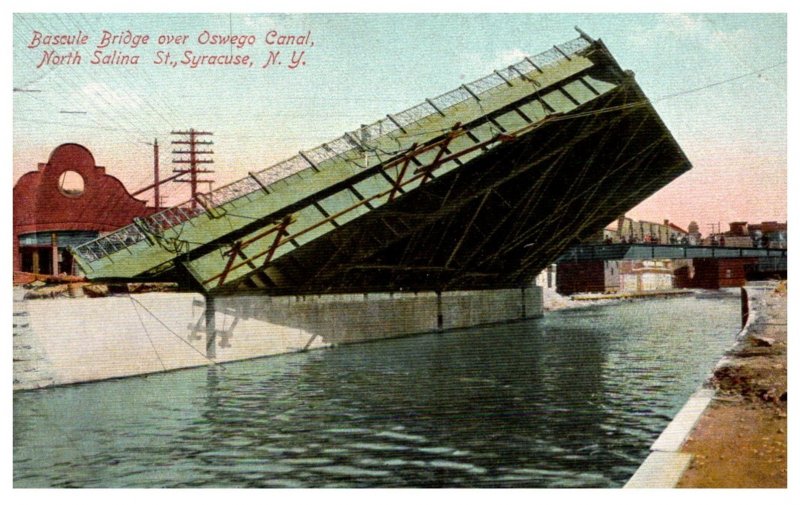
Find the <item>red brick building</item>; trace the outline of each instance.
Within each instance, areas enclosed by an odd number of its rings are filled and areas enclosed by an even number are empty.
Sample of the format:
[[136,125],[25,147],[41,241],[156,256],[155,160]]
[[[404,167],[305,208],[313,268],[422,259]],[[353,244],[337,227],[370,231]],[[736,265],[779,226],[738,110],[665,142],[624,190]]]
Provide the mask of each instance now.
[[[626,291],[645,291],[657,289],[690,288],[715,289],[744,286],[748,278],[748,273],[758,266],[760,259],[753,257],[733,258],[708,258],[678,259],[665,262],[655,261],[624,260],[620,261],[586,261],[557,264],[557,292],[563,295],[592,292],[596,293]],[[781,268],[775,267],[770,271],[772,275]],[[665,263],[658,266],[651,263]]]
[[758,258],[693,258],[694,276],[691,287],[707,289],[717,289],[727,287],[740,287],[745,285],[747,278],[747,269],[758,264]]
[[146,201],[133,198],[118,179],[106,174],[104,167],[96,166],[94,158],[89,149],[77,144],[63,144],[53,150],[47,163],[39,163],[37,170],[24,174],[15,184],[13,192],[13,270],[46,274],[73,273],[73,262],[66,247],[77,245],[97,237],[101,233],[108,232],[129,224],[133,218],[148,215],[154,209],[146,207]]
[[559,294],[566,295],[589,292],[600,293],[606,292],[606,270],[604,261],[600,260],[596,261],[568,262],[558,264],[557,269],[557,291]]

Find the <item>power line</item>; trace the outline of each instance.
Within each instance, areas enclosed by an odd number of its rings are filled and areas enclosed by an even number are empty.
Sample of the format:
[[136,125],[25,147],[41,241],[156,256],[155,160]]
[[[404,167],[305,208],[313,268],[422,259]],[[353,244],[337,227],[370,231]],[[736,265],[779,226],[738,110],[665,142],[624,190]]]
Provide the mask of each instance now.
[[[123,93],[129,98],[132,104],[136,102],[133,96],[129,93],[129,89],[135,89],[134,82],[129,65],[122,65],[124,71],[127,75],[120,73],[117,75],[121,78],[129,85],[129,87],[125,87],[120,90]],[[138,99],[154,113],[166,123],[168,127],[171,127],[168,120],[162,115],[158,108],[154,107],[150,102],[137,94],[134,97]],[[90,24],[89,20],[84,17],[83,14],[78,14],[82,18],[88,27]],[[72,17],[67,17],[76,28],[79,28]],[[133,113],[144,113],[144,111],[140,108],[136,108]],[[146,75],[144,71],[140,71],[142,75]],[[129,106],[126,110],[132,110]]]
[[[713,26],[712,28],[719,38],[720,37],[723,41],[723,46],[729,54],[733,56],[742,66],[753,69],[751,64],[747,61],[740,57],[737,51],[731,49],[729,39],[727,33],[720,30],[716,22],[712,18],[707,15],[700,13],[699,15]],[[769,79],[764,78],[764,81],[772,85],[781,92],[785,97],[785,89]]]
[[[97,124],[93,125],[70,123],[23,118],[19,118],[14,121],[19,122],[37,124],[43,124],[61,126],[72,128],[91,129],[105,131],[113,131],[131,133],[130,130],[122,128],[111,128]],[[138,142],[129,141],[137,146],[140,143]]]
[[[89,109],[93,114],[89,114],[88,119],[95,125],[75,124],[47,121],[34,121],[27,119],[18,119],[19,121],[40,124],[51,124],[73,128],[87,128],[108,131],[117,131],[150,137],[139,125],[148,124],[146,120],[134,119],[135,115],[145,112],[141,107],[132,110],[131,103],[141,103],[139,99],[133,97],[125,87],[116,87],[117,92],[121,93],[118,104],[122,110],[123,117],[137,132],[124,127],[110,127],[102,125],[94,114],[99,114],[104,123],[108,123],[120,126],[118,120],[110,114],[118,113],[101,91],[94,93],[110,107],[101,109],[91,102],[82,103],[80,108]],[[35,97],[40,101],[54,107],[63,107],[64,103],[74,104],[73,95],[79,97],[87,94],[83,90],[79,93],[79,84],[73,79],[77,74],[71,73],[51,83],[62,90],[63,94],[60,100],[60,105],[56,106],[44,97]],[[96,76],[90,75],[87,69],[82,66],[79,70],[82,76],[90,82],[97,80]],[[29,21],[39,24],[42,27],[49,28],[52,32],[52,26],[42,19],[37,17]],[[18,16],[17,20],[29,28],[33,29],[27,19]],[[17,38],[22,38],[21,26],[19,23],[14,26]],[[70,29],[61,17],[56,17],[64,29]],[[28,51],[23,51],[24,56],[35,65],[35,61],[31,59]],[[133,87],[131,80],[120,74],[129,87]],[[138,146],[142,141],[138,140],[128,140],[129,143]],[[158,112],[149,102],[144,101],[145,105]],[[72,17],[67,18],[78,29]],[[51,65],[46,75],[57,65]],[[143,182],[139,181],[134,187],[141,186]],[[71,85],[70,89],[65,89],[65,84]],[[129,74],[131,69],[126,68]]]
[[663,96],[651,101],[655,103],[660,101],[701,91],[747,77],[759,74],[763,72],[786,64],[786,60],[781,62],[746,73],[742,74],[726,79],[714,82],[695,88],[693,88]]
[[160,364],[162,368],[162,371],[166,371],[167,369],[148,331],[137,309],[133,299],[129,293],[128,297],[132,304],[133,308],[142,327]]
[[[124,111],[123,118],[132,126],[143,135],[147,136],[148,133],[154,133],[154,131],[146,131],[141,128],[140,124],[147,124],[143,121],[139,122],[135,122],[130,118],[137,113],[141,113],[141,109],[132,109],[130,104],[137,102],[127,89],[133,87],[131,80],[126,79],[122,73],[118,73],[118,76],[124,80],[128,86],[119,88],[119,93],[124,96],[128,100],[118,100],[118,106]],[[87,79],[92,80],[95,78],[84,65],[78,65],[80,71]],[[113,111],[115,106],[105,98],[101,92],[94,93],[108,105],[110,111]],[[67,25],[62,16],[57,14],[55,17],[62,26],[67,30],[72,30]],[[74,27],[78,29],[81,28],[73,22],[71,18],[69,19]],[[109,90],[115,93],[118,90]]]
[[[758,74],[785,64],[785,61],[770,66],[697,87],[662,96],[652,100],[644,100],[627,104],[613,108],[607,108],[590,111],[584,113],[566,114],[551,118],[551,120],[562,120],[579,117],[583,115],[594,115],[640,106],[647,103],[656,103],[678,97],[702,91],[747,77]],[[438,129],[397,136],[399,137],[407,137],[428,135],[438,133],[442,133],[448,129]],[[68,126],[86,128],[92,127],[42,121],[34,121],[21,119],[18,121],[36,122],[42,124],[58,124],[62,126]],[[96,129],[105,129],[103,130],[134,132],[124,128],[103,128],[97,120],[91,118],[97,125]],[[156,112],[165,123],[170,123],[150,102],[145,100],[145,105]],[[145,134],[142,129],[128,117],[124,118],[141,133]],[[116,120],[100,110],[100,111],[111,123],[118,124]],[[120,78],[133,87],[131,79],[122,74]],[[19,20],[30,28],[30,24],[21,16],[16,15]],[[68,28],[65,22],[61,17],[57,16],[58,21],[66,28]],[[111,105],[101,93],[96,94],[111,107]],[[265,137],[286,139],[287,137],[277,135]],[[196,185],[195,183],[191,194],[196,195]],[[384,154],[395,154],[403,150],[391,152],[384,152]],[[75,24],[73,18],[68,18],[71,23]],[[81,14],[83,21],[89,21]],[[123,91],[127,96],[131,96],[127,91]],[[328,98],[329,100],[341,100],[336,98]],[[136,113],[142,113],[141,109],[137,109]],[[124,69],[130,74],[130,68]],[[233,22],[229,16],[229,23]],[[145,78],[149,77],[145,71]],[[85,74],[87,70],[81,69]],[[42,20],[42,25],[47,25]],[[131,109],[127,106],[126,111]],[[155,96],[162,98],[159,94]]]
[[183,338],[168,326],[140,301],[129,294],[128,296],[131,301],[134,302],[144,309],[149,315],[174,336],[208,361],[220,367],[224,370],[226,368],[222,364],[215,360],[210,358],[200,351],[189,342]]
[[[77,96],[87,94],[82,91],[81,85],[75,80],[76,76],[70,73],[61,73],[60,78],[51,82],[62,90],[63,94],[62,100],[74,94]],[[104,118],[111,124],[120,126],[119,122],[110,116],[109,112],[95,106],[92,101],[86,101],[80,108],[87,107]],[[131,133],[137,132],[145,138],[149,138],[151,135],[143,130],[127,116],[122,116],[134,130],[125,129]],[[37,16],[35,21],[49,31],[54,33],[58,32],[49,23]],[[109,107],[109,111],[114,111],[114,106],[100,93],[94,93]],[[31,30],[35,30],[26,18],[20,16],[18,19]],[[79,65],[81,73],[91,81],[95,78],[87,74],[88,71],[81,65]],[[90,115],[90,120],[100,125],[94,115]],[[59,20],[64,28],[69,29],[60,19]]]

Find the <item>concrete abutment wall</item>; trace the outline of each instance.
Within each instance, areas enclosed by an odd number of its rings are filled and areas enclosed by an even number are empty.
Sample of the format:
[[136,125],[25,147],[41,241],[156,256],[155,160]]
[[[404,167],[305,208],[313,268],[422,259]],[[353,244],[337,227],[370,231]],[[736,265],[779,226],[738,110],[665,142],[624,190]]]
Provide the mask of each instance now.
[[[154,293],[96,298],[15,301],[15,312],[25,312],[30,322],[25,345],[33,346],[42,357],[36,365],[52,379],[51,385],[85,382],[208,365],[206,322],[215,321],[215,363],[274,355],[330,346],[538,317],[543,314],[541,287],[530,286],[523,289],[410,293],[384,293],[272,297],[251,295],[218,297],[214,299],[214,318],[207,317],[203,295],[188,293]],[[15,377],[15,389],[34,389],[44,384]]]

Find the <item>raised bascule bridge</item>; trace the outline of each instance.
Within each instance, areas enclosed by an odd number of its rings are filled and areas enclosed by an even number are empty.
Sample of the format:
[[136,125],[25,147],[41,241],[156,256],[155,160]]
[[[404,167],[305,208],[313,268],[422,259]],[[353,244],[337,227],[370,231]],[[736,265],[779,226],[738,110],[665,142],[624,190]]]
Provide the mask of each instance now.
[[601,40],[594,40],[579,30],[581,36],[398,113],[393,114],[228,185],[148,217],[74,249],[75,257],[90,281],[169,281],[212,297],[251,290],[268,296],[357,293],[444,292],[528,287],[535,275],[571,246],[587,238],[692,167],[630,72],[622,69]]

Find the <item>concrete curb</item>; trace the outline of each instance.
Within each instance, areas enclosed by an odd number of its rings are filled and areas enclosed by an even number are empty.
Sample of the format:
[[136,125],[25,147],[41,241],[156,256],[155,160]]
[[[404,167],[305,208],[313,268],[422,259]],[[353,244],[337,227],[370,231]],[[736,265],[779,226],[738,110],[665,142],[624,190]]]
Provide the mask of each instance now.
[[692,460],[692,455],[679,452],[684,442],[691,432],[714,396],[714,390],[701,388],[688,399],[686,403],[650,448],[652,451],[623,488],[670,488],[675,487]]
[[623,488],[674,488],[677,484],[691,462],[692,455],[676,452],[664,452],[656,451],[651,453]]
[[675,452],[679,451],[691,431],[702,414],[710,403],[716,392],[712,389],[706,389],[704,388],[699,390],[689,398],[683,407],[657,439],[651,446],[651,451],[666,452]]
[[[693,456],[679,451],[687,438],[714,398],[716,391],[708,386],[701,386],[688,400],[650,448],[651,452],[623,488],[675,488],[690,464]],[[751,291],[747,288],[748,304],[748,318],[744,326],[738,334],[731,349],[735,348],[749,333],[760,314]],[[715,371],[729,361],[724,355],[716,364],[713,369]]]

